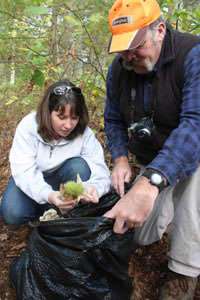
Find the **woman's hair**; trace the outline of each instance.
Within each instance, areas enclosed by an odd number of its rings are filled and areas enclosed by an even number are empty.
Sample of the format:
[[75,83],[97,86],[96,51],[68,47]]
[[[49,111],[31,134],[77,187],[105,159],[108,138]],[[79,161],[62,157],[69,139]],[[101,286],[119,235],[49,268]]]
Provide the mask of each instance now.
[[59,111],[61,115],[65,113],[65,107],[68,103],[70,106],[70,111],[71,115],[74,115],[80,118],[76,126],[73,130],[66,138],[70,140],[74,138],[83,133],[89,121],[88,111],[86,106],[84,97],[81,91],[81,89],[77,88],[74,84],[67,80],[62,80],[64,81],[59,81],[51,85],[46,91],[41,101],[38,106],[36,118],[38,125],[38,132],[45,141],[50,141],[54,139],[55,133],[52,127],[51,120],[51,115],[52,111]]

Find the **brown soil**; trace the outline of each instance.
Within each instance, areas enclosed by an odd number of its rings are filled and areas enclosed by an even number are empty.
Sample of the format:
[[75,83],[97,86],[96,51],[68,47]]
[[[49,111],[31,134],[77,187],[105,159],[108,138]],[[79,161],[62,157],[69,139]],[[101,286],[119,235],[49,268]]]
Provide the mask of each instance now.
[[[133,278],[134,290],[132,300],[158,300],[158,290],[160,285],[164,280],[166,274],[167,256],[166,256],[168,245],[167,236],[166,234],[159,243],[155,243],[150,246],[139,248],[132,258],[130,265],[130,273]],[[30,230],[27,226],[23,226],[18,230],[14,230],[13,228],[9,228],[3,224],[2,220],[0,220],[0,252],[1,256],[0,273],[0,300],[15,300],[15,292],[10,286],[8,278],[8,274],[9,266],[13,258],[19,255],[21,251],[25,248],[27,239],[30,232]],[[12,116],[1,119],[0,148],[0,195],[1,195],[6,185],[9,176],[8,155],[13,135],[14,129],[16,125],[16,117],[12,118]],[[200,281],[196,291],[195,300],[200,299]],[[100,140],[103,140],[102,132],[99,136]],[[106,155],[108,162],[110,158]]]

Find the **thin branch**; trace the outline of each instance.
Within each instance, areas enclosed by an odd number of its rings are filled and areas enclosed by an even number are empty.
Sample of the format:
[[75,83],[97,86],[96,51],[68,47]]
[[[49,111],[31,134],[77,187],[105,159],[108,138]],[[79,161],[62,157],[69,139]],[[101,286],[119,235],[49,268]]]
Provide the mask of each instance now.
[[48,55],[50,54],[43,54],[33,49],[27,45],[26,44],[27,49],[31,50],[31,51],[39,56],[46,57],[50,56]]
[[[73,10],[65,4],[65,7],[79,20],[87,35],[91,43],[92,47],[93,50],[98,63],[98,65],[100,69],[100,72],[98,69],[98,73],[102,75],[101,76],[105,82],[106,80],[106,78],[105,78],[102,66],[100,62],[99,56],[96,50],[96,48],[93,40],[88,30],[81,17],[77,12]],[[93,66],[97,71],[97,69],[93,64]]]
[[[90,61],[91,62],[86,62],[85,60],[78,56],[76,56],[77,60],[84,64],[89,65],[94,68],[97,73],[101,76],[104,81],[105,81],[105,79],[104,74],[100,71],[99,70],[95,64],[94,64]],[[68,55],[73,57],[74,58],[72,54],[70,52]]]
[[192,32],[197,29],[199,28],[200,30],[200,25],[198,23],[195,27],[191,28],[188,32]]
[[16,37],[18,36],[14,37],[10,36],[11,37],[2,37],[0,34],[0,39],[3,40],[33,40],[44,39],[48,39],[48,38],[44,36],[42,37],[32,37],[24,36]]
[[[176,23],[176,30],[180,29],[179,28],[179,18],[177,18]],[[178,10],[180,9],[181,5],[181,1],[180,1],[177,6]]]
[[[0,10],[0,13],[7,15],[13,19],[23,23],[27,25],[30,25],[37,28],[40,28],[41,26],[36,24],[36,23],[31,22],[31,18],[27,18],[25,19],[22,17],[15,17],[17,16],[7,11]],[[49,28],[49,26],[47,26],[43,25],[44,28]]]

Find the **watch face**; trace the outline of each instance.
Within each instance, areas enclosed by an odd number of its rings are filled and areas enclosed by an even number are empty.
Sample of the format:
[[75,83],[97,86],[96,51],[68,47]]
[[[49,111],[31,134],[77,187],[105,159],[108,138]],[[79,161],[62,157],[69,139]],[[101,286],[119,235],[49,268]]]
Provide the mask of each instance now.
[[155,173],[151,175],[151,182],[156,185],[157,185],[161,184],[163,180],[161,176],[162,175],[160,175],[156,173]]

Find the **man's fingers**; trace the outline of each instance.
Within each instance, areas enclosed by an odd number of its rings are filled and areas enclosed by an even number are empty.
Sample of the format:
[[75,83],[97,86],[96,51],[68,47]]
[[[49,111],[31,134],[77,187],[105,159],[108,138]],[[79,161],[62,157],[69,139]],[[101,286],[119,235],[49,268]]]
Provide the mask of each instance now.
[[117,193],[118,193],[118,180],[116,175],[114,175],[110,178],[112,178],[112,184]]
[[120,177],[118,183],[118,189],[120,197],[123,197],[124,193],[124,177]]
[[123,234],[129,229],[133,229],[142,226],[142,223],[137,222],[133,222],[127,221],[125,219],[118,217],[116,219],[114,214],[111,210],[104,214],[104,218],[105,217],[112,219],[115,219],[113,229],[114,232],[118,234]]
[[124,175],[122,174],[117,175],[119,176],[113,176],[112,178],[112,182],[115,189],[118,194],[122,197],[124,194]]
[[128,229],[132,229],[135,228],[142,226],[143,223],[139,222],[126,221],[128,222],[126,222],[127,224]]
[[108,211],[102,216],[112,219],[116,218],[115,217],[115,215],[113,209],[112,209]]
[[129,182],[131,178],[131,173],[127,172],[124,179],[125,182]]
[[118,234],[122,234],[126,232],[129,228],[128,228],[127,224],[124,219],[120,218],[116,218],[115,221],[113,228],[113,231]]
[[132,222],[124,220],[126,219],[120,218],[119,217],[115,219],[114,228],[113,226],[113,231],[118,234],[124,234],[127,230],[136,228],[142,226],[142,223],[136,222]]

